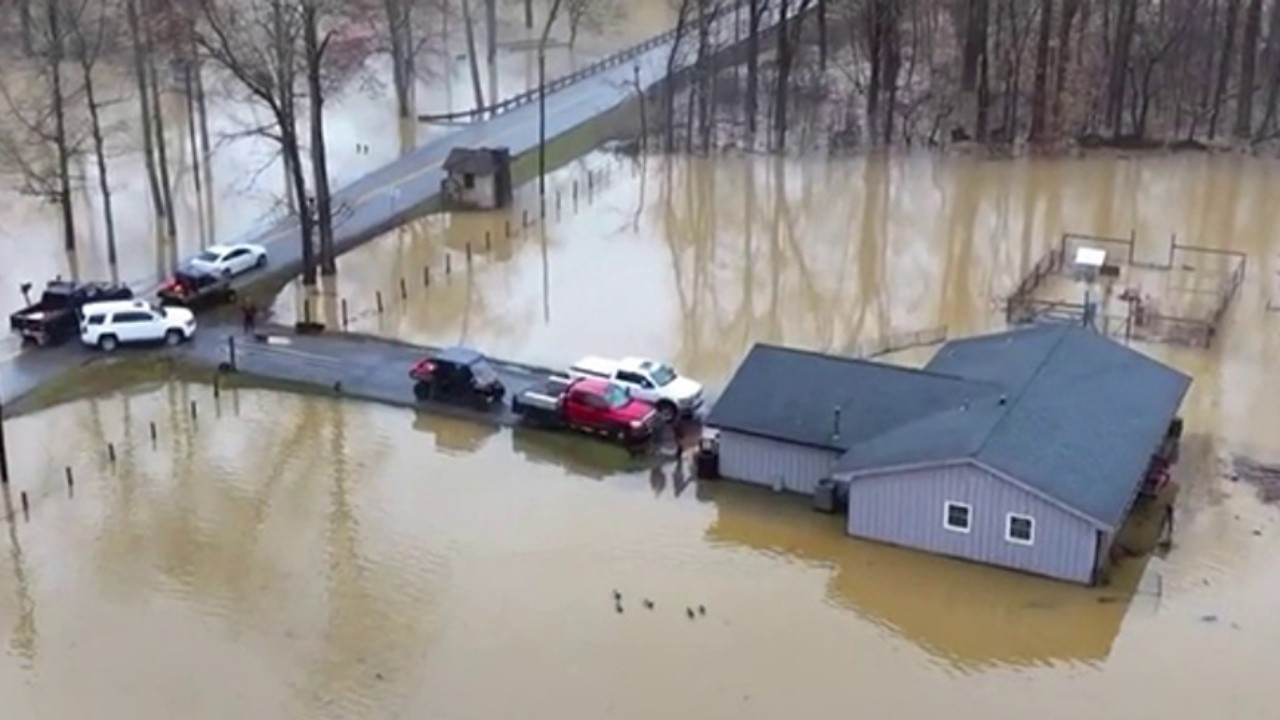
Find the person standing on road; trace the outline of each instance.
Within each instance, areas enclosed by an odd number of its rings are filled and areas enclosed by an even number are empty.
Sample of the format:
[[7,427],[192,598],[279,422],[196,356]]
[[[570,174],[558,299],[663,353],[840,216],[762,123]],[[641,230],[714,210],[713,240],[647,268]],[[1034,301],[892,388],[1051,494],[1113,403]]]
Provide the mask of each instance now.
[[255,331],[257,308],[249,301],[245,301],[242,307],[243,326],[245,334],[250,335]]

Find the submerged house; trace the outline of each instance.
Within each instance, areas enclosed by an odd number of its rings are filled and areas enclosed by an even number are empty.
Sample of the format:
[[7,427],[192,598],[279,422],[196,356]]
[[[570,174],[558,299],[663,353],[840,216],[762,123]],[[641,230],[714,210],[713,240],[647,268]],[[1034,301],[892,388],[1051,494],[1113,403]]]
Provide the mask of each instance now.
[[753,347],[706,421],[719,435],[719,471],[724,477],[804,494],[814,493],[821,481],[831,479],[847,486],[847,531],[851,535],[1082,583],[1096,583],[1104,577],[1113,541],[1139,493],[1153,459],[1165,447],[1190,380],[1182,374],[1091,331],[1072,326],[1044,326],[948,342],[922,370],[765,345]]

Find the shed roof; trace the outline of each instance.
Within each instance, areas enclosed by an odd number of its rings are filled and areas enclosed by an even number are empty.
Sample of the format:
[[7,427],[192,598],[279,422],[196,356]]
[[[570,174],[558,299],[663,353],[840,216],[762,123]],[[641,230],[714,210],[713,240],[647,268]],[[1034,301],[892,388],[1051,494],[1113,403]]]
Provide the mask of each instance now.
[[865,471],[890,466],[968,457],[1007,475],[1108,528],[1119,526],[1141,482],[1151,455],[1161,441],[1191,382],[1188,376],[1084,328],[1063,325],[1038,327],[954,341],[942,347],[925,369],[1000,386],[999,394],[978,399],[965,408],[948,408],[855,445],[837,462],[837,471]]
[[806,445],[842,450],[860,441],[875,437],[889,430],[964,404],[977,398],[1000,393],[997,386],[943,374],[765,344],[756,344],[746,356],[708,417],[707,425]]
[[478,175],[491,175],[497,172],[500,164],[499,157],[503,151],[486,148],[452,148],[443,165],[443,169],[449,173],[463,172]]

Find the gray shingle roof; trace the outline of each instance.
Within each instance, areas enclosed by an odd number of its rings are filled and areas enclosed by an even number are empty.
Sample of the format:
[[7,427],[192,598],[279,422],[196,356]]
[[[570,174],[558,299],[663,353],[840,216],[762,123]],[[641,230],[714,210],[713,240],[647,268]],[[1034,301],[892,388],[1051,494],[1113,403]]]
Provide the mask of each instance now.
[[[745,358],[707,418],[707,425],[796,443],[842,450],[850,445],[974,399],[1000,393],[996,386],[931,372],[757,343]],[[835,408],[840,408],[839,433],[835,433]]]
[[1187,376],[1088,330],[1072,326],[1045,326],[955,341],[943,346],[925,370],[1000,384],[1002,393],[974,400],[967,409],[952,408],[932,414],[850,447],[836,466],[839,471],[862,471],[902,464],[972,457],[1110,528],[1121,523],[1153,452],[1161,441],[1191,382]]
[[489,148],[455,148],[450,151],[443,165],[443,169],[450,174],[459,172],[482,176],[494,174],[499,167],[498,152]]

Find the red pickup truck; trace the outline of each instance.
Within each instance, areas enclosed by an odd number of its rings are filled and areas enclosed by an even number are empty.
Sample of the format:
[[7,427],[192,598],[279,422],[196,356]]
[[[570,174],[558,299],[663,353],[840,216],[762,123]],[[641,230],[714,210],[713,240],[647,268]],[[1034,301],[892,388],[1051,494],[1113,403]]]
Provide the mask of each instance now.
[[652,404],[633,398],[623,387],[609,381],[591,378],[577,379],[553,377],[545,386],[520,392],[512,400],[512,410],[527,422],[546,427],[565,427],[604,436],[619,442],[634,444],[646,441],[652,437],[657,427],[658,414]]

